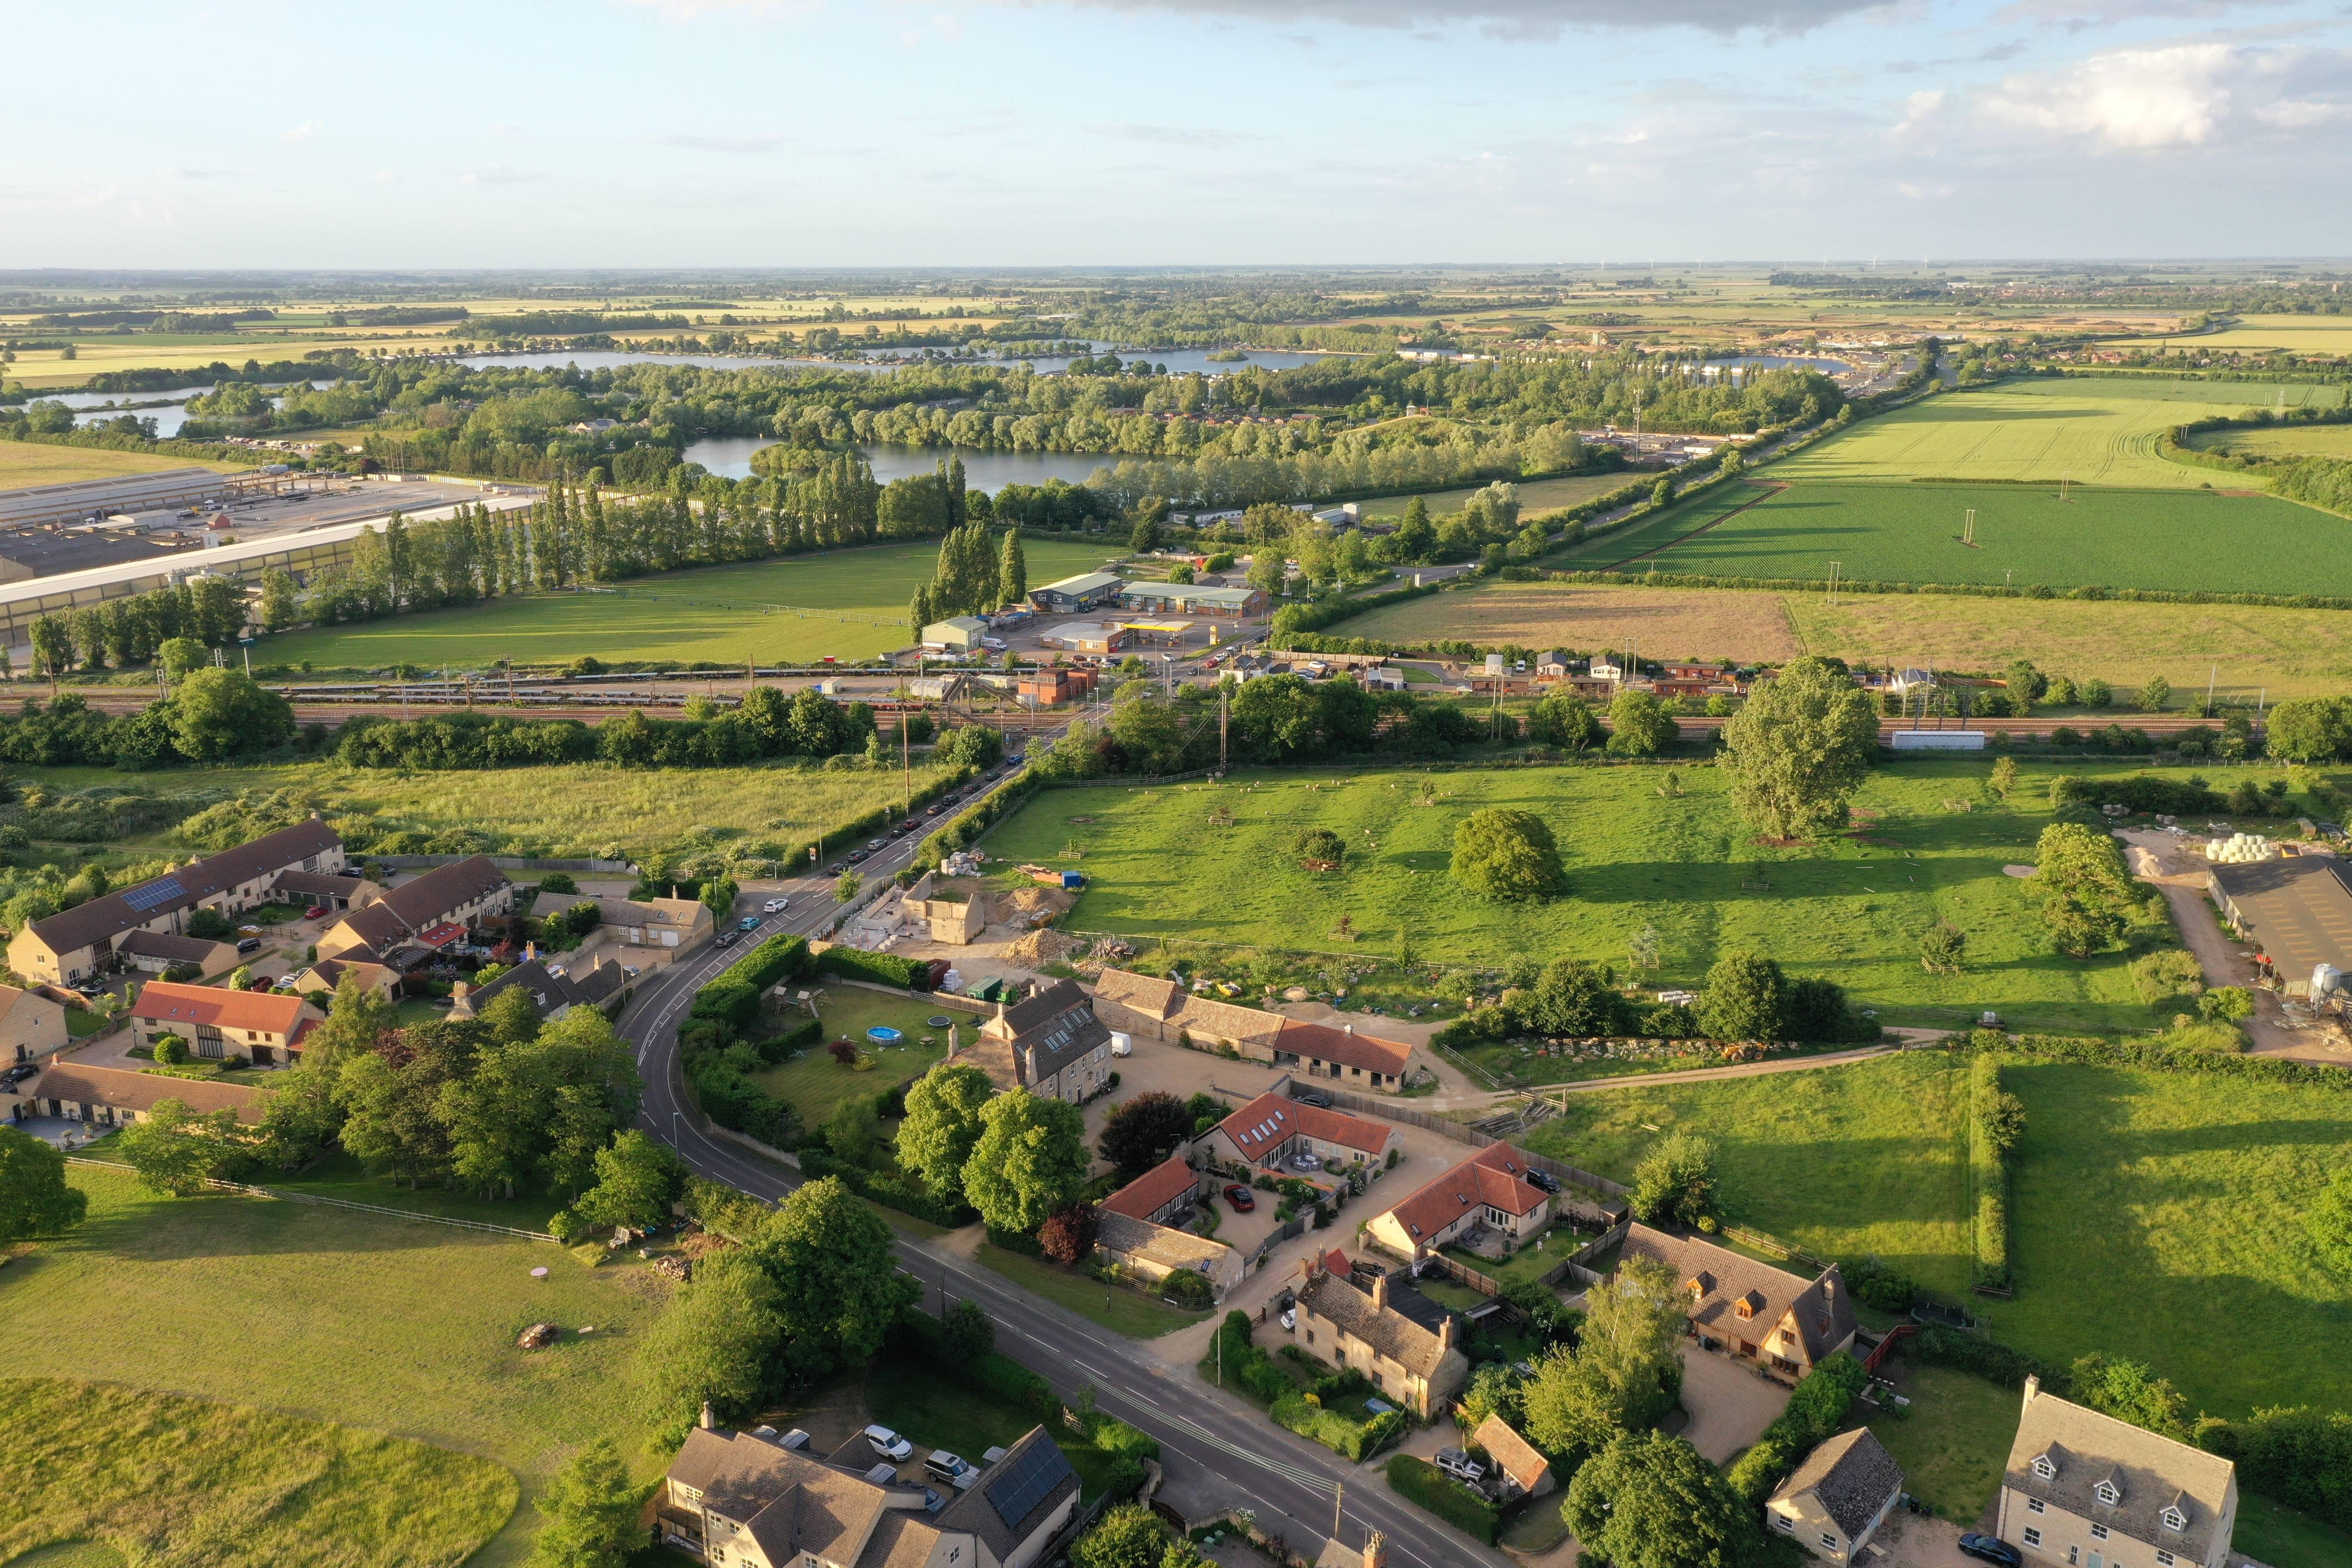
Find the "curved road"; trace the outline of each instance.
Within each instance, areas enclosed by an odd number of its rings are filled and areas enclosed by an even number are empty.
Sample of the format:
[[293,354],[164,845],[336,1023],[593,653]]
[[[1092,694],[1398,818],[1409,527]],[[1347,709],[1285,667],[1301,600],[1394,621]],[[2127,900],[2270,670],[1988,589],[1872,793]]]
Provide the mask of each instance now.
[[[1133,1342],[929,1241],[902,1236],[897,1246],[901,1268],[923,1285],[932,1310],[956,1299],[977,1300],[997,1326],[999,1349],[1042,1375],[1068,1399],[1091,1384],[1102,1408],[1159,1438],[1171,1484],[1254,1510],[1260,1525],[1302,1546],[1332,1531],[1336,1489],[1344,1487],[1342,1538],[1354,1547],[1374,1528],[1383,1531],[1394,1560],[1423,1568],[1474,1562],[1503,1568],[1507,1560],[1389,1491],[1379,1463],[1360,1467],[1277,1427],[1236,1398],[1225,1398],[1184,1373],[1169,1377],[1138,1355]],[[619,1030],[634,1044],[646,1090],[639,1124],[674,1146],[693,1172],[773,1203],[800,1184],[799,1174],[712,1133],[687,1100],[675,1029],[696,989],[742,954],[748,943],[784,931],[804,934],[824,924],[835,910],[828,879],[802,877],[779,890],[790,904],[735,946],[698,955],[646,982],[619,1017]],[[890,842],[858,868],[872,879],[890,876],[913,858],[919,834]]]

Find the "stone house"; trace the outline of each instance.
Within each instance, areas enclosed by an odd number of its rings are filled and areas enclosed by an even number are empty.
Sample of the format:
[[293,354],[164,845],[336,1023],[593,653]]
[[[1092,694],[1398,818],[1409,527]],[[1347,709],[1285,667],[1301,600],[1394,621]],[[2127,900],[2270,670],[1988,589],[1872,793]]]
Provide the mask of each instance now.
[[1490,1413],[1470,1435],[1470,1445],[1483,1451],[1495,1467],[1506,1502],[1520,1497],[1540,1497],[1553,1490],[1556,1484],[1546,1458],[1498,1415]]
[[299,1058],[306,1035],[324,1018],[304,995],[273,992],[257,992],[157,981],[142,985],[130,1010],[131,1028],[135,1044],[151,1048],[166,1037],[187,1041],[193,1057],[212,1061],[242,1055],[259,1066]]
[[427,871],[386,891],[381,899],[347,912],[318,938],[317,950],[320,958],[352,957],[368,962],[383,961],[394,947],[412,942],[436,949],[464,938],[480,921],[512,912],[513,884],[488,856],[477,856]]
[[1404,1088],[1412,1074],[1413,1047],[1359,1032],[1352,1025],[1338,1027],[1293,1020],[1285,1016],[1193,992],[1179,982],[1108,968],[1094,982],[1097,1008],[1115,1029],[1292,1068],[1302,1076],[1330,1080],[1350,1089],[1395,1093]]
[[1094,1000],[1076,981],[1062,980],[1000,1011],[981,1024],[973,1050],[973,1063],[987,1071],[1000,1089],[1024,1088],[1039,1096],[1081,1104],[1108,1088],[1111,1070],[1110,1029],[1096,1014]]
[[1857,1562],[1901,1496],[1905,1477],[1900,1468],[1867,1426],[1837,1435],[1818,1446],[1777,1489],[1766,1504],[1768,1521],[1773,1529],[1797,1542],[1813,1555],[1837,1564]]
[[1504,1142],[1479,1150],[1366,1225],[1368,1240],[1406,1260],[1417,1260],[1483,1226],[1508,1238],[1513,1247],[1534,1240],[1549,1225],[1551,1195],[1527,1179],[1535,1167],[1527,1153]]
[[1454,1317],[1415,1292],[1407,1292],[1416,1303],[1429,1305],[1433,1322],[1423,1322],[1392,1306],[1386,1272],[1374,1273],[1367,1289],[1357,1286],[1347,1272],[1334,1270],[1331,1258],[1318,1256],[1302,1261],[1292,1336],[1309,1354],[1334,1366],[1360,1372],[1382,1398],[1405,1407],[1423,1419],[1430,1419],[1452,1399],[1468,1378],[1468,1360],[1454,1342]]
[[272,1092],[245,1085],[180,1078],[87,1064],[54,1061],[21,1093],[20,1108],[30,1105],[34,1113],[78,1121],[100,1129],[134,1123],[164,1100],[177,1100],[202,1115],[228,1109],[244,1128],[261,1123]]
[[1358,1163],[1377,1164],[1384,1160],[1392,1143],[1392,1131],[1384,1123],[1292,1100],[1286,1095],[1268,1092],[1240,1108],[1192,1142],[1195,1159],[1223,1171],[1285,1171],[1293,1156],[1313,1153],[1325,1166],[1337,1168]]
[[0,984],[0,1061],[16,1064],[32,1062],[66,1048],[69,1036],[63,1005],[37,992]]
[[1795,1382],[1828,1357],[1851,1346],[1857,1328],[1852,1296],[1834,1264],[1813,1280],[1750,1258],[1698,1237],[1676,1236],[1636,1223],[1631,1226],[1620,1257],[1650,1258],[1671,1269],[1685,1298],[1689,1331],[1701,1348],[1751,1365],[1784,1382]]
[[2073,1568],[2224,1568],[2242,1560],[2231,1552],[2239,1493],[2231,1461],[2042,1392],[2037,1376],[2024,1384],[2020,1425],[2008,1458],[1999,1502],[1998,1534],[2021,1549],[2029,1564],[2066,1564]]

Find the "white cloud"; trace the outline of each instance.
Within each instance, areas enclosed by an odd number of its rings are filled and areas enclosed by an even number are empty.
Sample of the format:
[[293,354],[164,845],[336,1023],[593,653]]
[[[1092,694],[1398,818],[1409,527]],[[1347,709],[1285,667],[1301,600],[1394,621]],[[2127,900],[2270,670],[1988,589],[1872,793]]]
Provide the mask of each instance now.
[[399,183],[400,177],[396,172],[388,168],[377,170],[373,177],[374,183],[380,185],[387,185]]
[[[1064,4],[1128,11],[1147,9],[1294,24],[1313,18],[1388,29],[1409,29],[1466,23],[1492,32],[1531,37],[1553,37],[1570,29],[1651,29],[1683,26],[1724,35],[1751,31],[1773,34],[1800,33],[1845,16],[1884,8],[1890,0],[1654,0],[1635,7],[1612,0],[1063,0]],[[1415,33],[1435,42],[1443,33]]]
[[181,182],[198,183],[234,178],[239,171],[172,166],[159,172],[166,178]]
[[321,121],[315,120],[308,120],[282,132],[282,139],[289,142],[299,142],[310,140],[324,128]]
[[2154,151],[2203,146],[2220,141],[2304,131],[2352,119],[2352,51],[2292,47],[2258,47],[2208,41],[2102,52],[2055,72],[2013,74],[1982,95],[1975,107],[1990,126],[2084,143],[2107,151]]
[[503,165],[490,165],[466,170],[460,177],[466,184],[479,185],[508,185],[532,183],[547,178],[543,174],[518,169]]
[[1095,134],[1154,144],[1187,147],[1198,150],[1216,150],[1265,139],[1260,135],[1201,127],[1176,127],[1139,124],[1099,124],[1087,128]]

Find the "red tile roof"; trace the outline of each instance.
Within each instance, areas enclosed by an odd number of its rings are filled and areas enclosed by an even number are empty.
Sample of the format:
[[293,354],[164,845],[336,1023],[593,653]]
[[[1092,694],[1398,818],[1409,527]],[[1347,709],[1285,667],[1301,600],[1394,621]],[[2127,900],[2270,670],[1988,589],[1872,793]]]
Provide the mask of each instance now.
[[1176,1154],[1102,1201],[1101,1208],[1136,1219],[1150,1221],[1176,1198],[1196,1187],[1198,1178],[1181,1154]]
[[1273,1045],[1276,1050],[1385,1075],[1402,1075],[1407,1070],[1412,1046],[1330,1026],[1285,1019]]
[[1260,1096],[1225,1118],[1221,1126],[1245,1160],[1255,1163],[1299,1134],[1358,1150],[1376,1158],[1386,1151],[1391,1131],[1385,1124],[1294,1100],[1284,1095],[1269,1092]]
[[166,1024],[181,1024],[254,1031],[286,1037],[300,1024],[306,1005],[301,997],[284,994],[241,992],[223,988],[156,981],[143,985],[131,1009],[133,1018]]
[[1390,1212],[1416,1242],[1436,1233],[1475,1206],[1487,1205],[1518,1217],[1533,1213],[1546,1202],[1546,1194],[1523,1179],[1530,1164],[1527,1155],[1508,1143],[1499,1142],[1487,1147],[1440,1175]]

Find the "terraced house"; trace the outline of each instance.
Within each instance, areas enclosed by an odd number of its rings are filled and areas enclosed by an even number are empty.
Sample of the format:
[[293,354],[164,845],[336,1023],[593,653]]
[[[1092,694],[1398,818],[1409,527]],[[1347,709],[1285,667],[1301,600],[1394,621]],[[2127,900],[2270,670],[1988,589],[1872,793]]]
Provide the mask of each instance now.
[[131,1035],[138,1045],[151,1048],[160,1040],[172,1037],[188,1042],[193,1056],[211,1061],[243,1056],[258,1066],[299,1059],[306,1036],[324,1017],[303,995],[271,992],[249,992],[158,981],[143,985],[131,1010]]
[[320,936],[317,948],[319,957],[380,962],[402,946],[438,949],[462,940],[478,921],[511,911],[513,885],[488,857],[478,856],[429,871],[386,892],[381,899],[352,910]]

